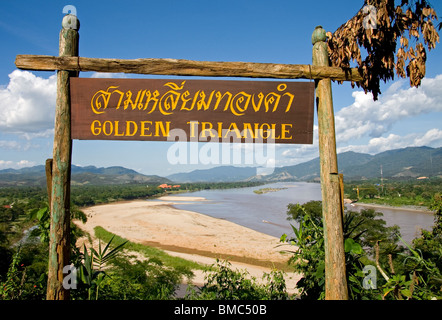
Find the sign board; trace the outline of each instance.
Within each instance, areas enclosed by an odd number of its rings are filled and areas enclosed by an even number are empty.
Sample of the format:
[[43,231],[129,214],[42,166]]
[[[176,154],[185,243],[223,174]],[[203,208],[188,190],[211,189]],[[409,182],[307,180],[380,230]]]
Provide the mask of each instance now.
[[314,82],[247,81],[201,80],[139,79],[110,79],[70,78],[71,100],[71,127],[72,139],[93,140],[135,140],[158,141],[181,141],[252,142],[268,142],[296,144],[313,144]]

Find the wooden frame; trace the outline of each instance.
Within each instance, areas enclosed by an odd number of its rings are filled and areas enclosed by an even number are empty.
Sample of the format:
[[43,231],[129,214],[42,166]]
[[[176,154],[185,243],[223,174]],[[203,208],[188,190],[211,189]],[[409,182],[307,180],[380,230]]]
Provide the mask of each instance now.
[[345,270],[345,259],[342,226],[343,207],[342,202],[342,177],[338,175],[331,80],[359,82],[362,78],[357,69],[346,69],[330,67],[327,50],[325,30],[318,26],[312,35],[313,51],[313,65],[291,65],[236,62],[204,62],[168,59],[141,59],[131,60],[109,59],[97,59],[78,57],[78,21],[76,16],[69,14],[63,18],[63,28],[60,33],[60,56],[17,55],[16,66],[21,69],[45,71],[57,70],[57,96],[53,160],[47,161],[48,184],[50,188],[51,216],[49,266],[47,300],[69,300],[69,291],[63,287],[63,268],[70,263],[69,258],[70,245],[69,241],[70,211],[69,199],[70,191],[70,178],[72,143],[71,130],[70,78],[77,76],[79,71],[113,72],[164,75],[224,77],[269,78],[288,79],[314,79],[316,83],[316,98],[318,113],[319,139],[325,244],[326,299],[344,300],[348,298]]

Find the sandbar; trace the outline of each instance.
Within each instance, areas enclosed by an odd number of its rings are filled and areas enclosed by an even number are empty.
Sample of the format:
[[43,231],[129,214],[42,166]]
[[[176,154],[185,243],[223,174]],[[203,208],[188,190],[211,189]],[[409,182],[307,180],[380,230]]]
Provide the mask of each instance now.
[[256,265],[267,266],[286,265],[291,254],[283,251],[293,251],[293,247],[287,244],[281,244],[278,238],[238,225],[229,221],[190,211],[177,209],[172,206],[179,201],[205,201],[205,198],[193,197],[178,197],[168,196],[154,200],[138,200],[126,202],[99,205],[82,209],[89,219],[86,223],[76,222],[78,226],[93,235],[93,229],[99,225],[108,231],[133,242],[149,245],[170,251],[231,260]]

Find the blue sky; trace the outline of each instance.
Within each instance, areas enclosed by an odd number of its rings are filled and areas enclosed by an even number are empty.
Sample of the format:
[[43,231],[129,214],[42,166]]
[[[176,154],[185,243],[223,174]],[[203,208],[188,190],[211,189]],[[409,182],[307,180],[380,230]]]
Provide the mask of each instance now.
[[[316,25],[320,25],[332,32],[349,19],[362,7],[363,1],[326,0],[309,1],[258,0],[188,1],[27,1],[1,0],[0,5],[0,37],[2,44],[0,51],[0,169],[15,168],[44,164],[46,159],[52,157],[56,81],[54,72],[29,72],[16,69],[14,61],[17,54],[58,55],[58,37],[65,4],[75,6],[80,22],[80,56],[89,57],[131,59],[136,58],[170,58],[206,61],[240,61],[297,64],[311,64],[311,35]],[[410,88],[407,79],[393,81],[382,85],[382,94],[376,103],[359,88],[352,89],[349,83],[333,86],[338,152],[353,151],[373,154],[391,149],[422,145],[442,147],[442,50],[440,45],[428,54],[427,77],[419,89]],[[220,165],[215,162],[205,166],[201,164],[171,164],[167,157],[172,142],[74,141],[72,162],[77,165],[124,166],[146,174],[157,174],[162,176]],[[313,145],[277,145],[273,161],[276,166],[296,164],[319,156],[316,131]],[[438,13],[442,16],[442,2],[433,0],[432,4]],[[103,77],[99,73],[85,72],[80,77]],[[146,76],[116,74],[115,77],[150,77]],[[247,153],[248,146],[231,146]]]

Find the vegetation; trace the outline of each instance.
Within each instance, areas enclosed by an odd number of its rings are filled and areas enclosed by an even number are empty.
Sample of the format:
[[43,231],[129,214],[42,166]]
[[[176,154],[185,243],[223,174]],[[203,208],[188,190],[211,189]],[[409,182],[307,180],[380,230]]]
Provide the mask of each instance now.
[[[95,228],[95,237],[104,242],[96,249],[85,245],[81,248],[77,246],[77,239],[86,235],[72,222],[71,227],[71,260],[78,273],[78,282],[75,289],[71,291],[71,299],[173,299],[177,288],[184,278],[192,278],[194,269],[207,269],[209,273],[212,268],[179,258],[167,255],[164,251],[151,247],[133,243],[114,235],[99,227]],[[38,187],[9,187],[0,189],[0,300],[43,300],[46,296],[49,230],[50,216],[48,206],[46,189]],[[73,186],[71,194],[71,218],[87,220],[80,207],[122,200],[142,199],[162,195],[166,192],[160,188],[138,185]],[[281,279],[277,277],[281,274],[275,272],[267,276],[268,283],[262,286],[255,283],[256,279],[243,280],[249,287],[244,287],[242,297],[256,297],[260,294],[266,295],[266,299],[283,297],[285,288]],[[259,183],[222,183],[212,184],[187,184],[180,187],[181,192],[205,189],[257,186]],[[187,299],[202,299],[210,296],[209,292],[220,278],[211,276],[208,280],[208,284],[200,290],[195,287]],[[222,269],[225,273],[228,268],[226,263]],[[226,278],[222,285],[227,285]],[[278,292],[270,288],[278,288]]]
[[412,206],[429,207],[432,203],[434,194],[442,192],[442,181],[438,178],[433,179],[415,180],[396,180],[390,179],[386,181],[374,180],[356,181],[352,181],[345,184],[344,191],[346,197],[355,201],[367,203],[374,203],[383,205],[400,206]]
[[[438,17],[428,0],[411,1],[407,0],[367,0],[359,12],[350,20],[337,29],[333,34],[329,34],[328,48],[332,65],[346,68],[350,67],[354,61],[365,79],[357,85],[362,87],[367,92],[372,92],[376,101],[380,92],[380,81],[386,81],[394,79],[395,73],[402,78],[408,77],[410,81],[410,86],[418,87],[425,76],[427,50],[431,51],[439,41],[439,36],[433,23]],[[367,9],[364,5],[371,5],[368,10],[370,15],[367,16]]]
[[[442,260],[442,194],[436,194],[433,198],[431,208],[435,213],[435,225],[431,231],[423,231],[421,237],[414,240],[412,244],[405,243],[400,236],[398,227],[385,227],[385,222],[379,218],[383,215],[371,209],[358,212],[345,211],[344,220],[344,236],[346,259],[346,267],[349,295],[351,299],[360,300],[415,300],[442,299],[442,276],[441,272]],[[300,289],[300,299],[324,299],[325,294],[324,255],[324,233],[322,221],[322,212],[320,202],[314,201],[304,205],[294,204],[289,205],[287,213],[290,219],[298,222],[299,227],[292,226],[295,236],[289,239],[286,234],[281,237],[281,241],[290,243],[297,247],[290,261],[296,271],[301,273],[303,277],[296,286]]]
[[191,287],[186,297],[187,299],[198,300],[285,300],[289,298],[286,289],[285,280],[281,271],[273,270],[270,274],[265,273],[263,277],[263,283],[259,284],[256,278],[251,276],[247,271],[233,270],[231,264],[227,261],[221,261],[217,259],[216,264],[211,266],[211,271],[206,273],[205,284],[200,288]]
[[286,189],[288,188],[261,188],[263,189],[254,190],[254,193],[259,194],[263,194],[271,192],[275,192]]
[[[435,213],[435,224],[432,230],[425,231],[409,245],[401,240],[398,227],[386,227],[382,214],[373,210],[363,210],[359,212],[346,212],[344,221],[346,261],[350,298],[355,299],[424,299],[441,298],[442,230],[440,180],[398,181],[389,180],[382,185],[375,181],[354,181],[345,185],[345,193],[352,198],[356,195],[355,187],[360,186],[360,201],[384,200],[388,197],[413,200],[412,204],[428,204]],[[264,279],[255,279],[245,271],[233,270],[227,261],[219,261],[213,266],[205,266],[167,255],[164,251],[125,240],[99,227],[95,228],[95,237],[101,240],[101,245],[95,249],[87,245],[77,246],[77,239],[86,236],[72,223],[71,228],[71,259],[78,272],[77,289],[70,292],[73,299],[174,299],[176,289],[183,279],[192,277],[192,270],[203,269],[206,273],[205,283],[201,288],[191,287],[184,299],[289,299],[282,272],[276,271],[266,275]],[[49,214],[46,189],[34,187],[0,188],[0,299],[12,299],[41,300],[46,298]],[[305,275],[298,284],[301,299],[320,299],[324,297],[324,259],[321,202],[313,201],[303,205],[293,204],[288,205],[288,217],[298,225],[293,228],[295,236],[291,238],[285,236],[281,239],[297,246],[291,261],[291,268]],[[92,186],[72,187],[72,218],[86,220],[80,207],[115,201],[154,197],[166,194],[163,189],[139,185]],[[176,193],[203,189],[226,188],[259,185],[253,183],[183,184]]]

